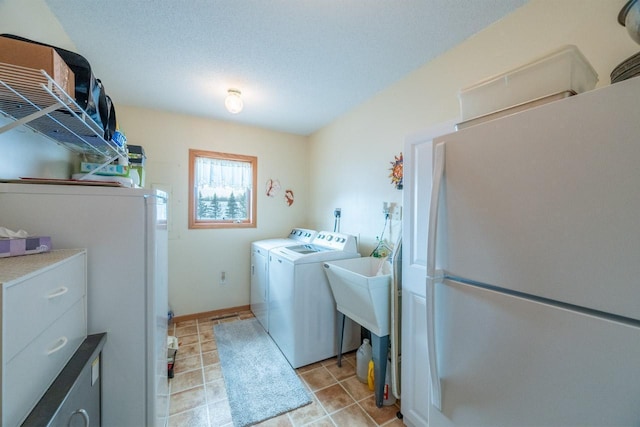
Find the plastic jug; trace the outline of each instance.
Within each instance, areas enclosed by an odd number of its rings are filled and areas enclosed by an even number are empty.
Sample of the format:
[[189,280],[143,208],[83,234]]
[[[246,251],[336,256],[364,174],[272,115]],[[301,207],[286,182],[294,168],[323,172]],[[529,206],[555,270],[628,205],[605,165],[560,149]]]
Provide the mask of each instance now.
[[383,406],[388,406],[392,405],[396,403],[396,398],[393,394],[391,384],[391,376],[390,372],[391,368],[391,362],[388,358],[387,363],[387,367],[385,377],[385,382],[383,392]]
[[359,381],[366,384],[368,381],[368,373],[369,363],[372,358],[372,348],[369,342],[369,339],[364,339],[362,345],[358,349],[356,355],[356,375]]

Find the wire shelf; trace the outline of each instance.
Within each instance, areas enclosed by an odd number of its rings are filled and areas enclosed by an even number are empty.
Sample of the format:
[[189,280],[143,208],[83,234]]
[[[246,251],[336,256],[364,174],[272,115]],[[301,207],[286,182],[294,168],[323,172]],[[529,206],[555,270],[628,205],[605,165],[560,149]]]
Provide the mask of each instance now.
[[11,64],[0,63],[0,112],[15,121],[0,128],[0,134],[17,126],[24,125],[70,150],[79,154],[96,155],[106,159],[112,159],[118,156],[126,156],[126,152],[113,141],[106,141],[103,137],[103,130],[45,71],[22,67]]

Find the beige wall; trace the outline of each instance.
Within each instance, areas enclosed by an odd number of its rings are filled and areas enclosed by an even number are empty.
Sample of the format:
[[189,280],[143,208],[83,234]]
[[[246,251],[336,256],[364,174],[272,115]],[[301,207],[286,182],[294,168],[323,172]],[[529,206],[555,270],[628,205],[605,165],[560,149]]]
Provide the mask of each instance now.
[[[616,21],[617,14],[627,0],[533,0],[502,20],[474,36],[385,90],[310,137],[310,192],[313,196],[309,216],[312,226],[319,228],[329,228],[333,206],[343,209],[342,231],[362,236],[361,253],[368,256],[383,225],[381,210],[383,201],[401,201],[401,192],[394,190],[388,181],[389,162],[401,151],[406,137],[443,122],[456,119],[460,116],[457,94],[459,90],[491,76],[516,67],[567,44],[574,44],[579,48],[599,74],[599,86],[610,84],[609,74],[616,65],[640,49]],[[322,167],[330,161],[333,165],[329,170]]]
[[[72,166],[77,156],[69,151],[43,137],[37,133],[25,127],[17,127],[0,134],[0,178],[7,179],[16,179],[23,177],[68,178],[73,171]],[[13,121],[0,115],[0,127]]]
[[75,45],[73,44],[57,19],[50,11],[44,0],[0,0],[0,29],[3,33],[16,34],[24,37],[54,45],[71,50],[75,50]]
[[[0,177],[15,179],[21,176],[36,177],[66,178],[71,172],[70,164],[75,156],[65,149],[39,136],[33,132],[23,127],[15,129],[0,135]],[[16,34],[36,40],[46,40],[50,43],[70,49],[75,48],[57,20],[49,10],[43,0],[0,0],[0,33]],[[0,126],[9,120],[0,116]]]
[[[143,145],[148,159],[146,170],[146,187],[158,187],[170,192],[169,257],[170,303],[177,316],[249,304],[250,242],[266,238],[286,236],[292,226],[307,226],[306,215],[309,202],[307,152],[306,138],[298,136],[213,120],[131,107],[119,106],[117,111],[119,123],[130,144]],[[188,230],[188,152],[189,148],[254,156],[258,156],[258,205],[257,228],[225,230]],[[266,181],[271,178],[280,180],[282,188],[275,198],[267,197],[264,190]],[[296,200],[290,207],[284,202],[284,189],[292,189]],[[219,280],[221,271],[226,271],[226,285],[220,285]]]
[[[566,44],[576,44],[600,75],[599,86],[609,84],[609,73],[619,63],[640,49],[616,22],[616,15],[627,0],[532,0],[517,11],[411,74],[308,138],[200,118],[117,105],[118,119],[131,144],[143,145],[147,153],[147,186],[157,185],[170,191],[170,302],[177,315],[187,314],[249,304],[249,253],[251,241],[286,234],[292,225],[332,231],[334,225],[333,208],[342,208],[341,231],[360,236],[360,253],[368,256],[384,226],[383,201],[402,203],[402,193],[391,185],[388,175],[391,161],[402,151],[406,136],[459,116],[458,90],[485,78],[522,64]],[[258,228],[242,230],[187,230],[187,164],[189,147],[258,156]],[[0,0],[0,32],[12,32],[71,48],[68,38],[42,0]],[[296,196],[294,206],[287,207],[281,197],[272,199],[265,196],[262,187],[268,178],[278,178],[284,188],[292,188]],[[23,148],[20,135],[8,141],[0,135],[0,151],[16,153]],[[384,233],[392,242],[400,234],[399,223],[393,221]],[[222,270],[227,272],[227,286],[221,286],[218,279]],[[30,149],[20,155],[32,155],[38,149]],[[0,172],[4,165],[0,155]]]

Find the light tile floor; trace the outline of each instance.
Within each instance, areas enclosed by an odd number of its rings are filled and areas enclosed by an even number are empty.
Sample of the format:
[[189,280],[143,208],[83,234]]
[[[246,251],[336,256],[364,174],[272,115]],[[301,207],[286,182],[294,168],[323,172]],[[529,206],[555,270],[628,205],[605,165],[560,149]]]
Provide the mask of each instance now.
[[[205,318],[174,323],[169,329],[169,334],[178,337],[180,345],[174,370],[174,377],[170,382],[170,427],[233,427],[212,326],[221,322],[235,321],[252,317],[252,312],[242,312],[231,316],[217,319]],[[342,368],[338,367],[335,358],[330,359],[297,369],[297,373],[314,397],[312,403],[258,424],[262,427],[312,426],[317,427],[378,427],[400,427],[404,424],[395,416],[399,409],[398,404],[377,409],[373,393],[366,384],[359,382],[355,375],[355,351],[343,356]]]

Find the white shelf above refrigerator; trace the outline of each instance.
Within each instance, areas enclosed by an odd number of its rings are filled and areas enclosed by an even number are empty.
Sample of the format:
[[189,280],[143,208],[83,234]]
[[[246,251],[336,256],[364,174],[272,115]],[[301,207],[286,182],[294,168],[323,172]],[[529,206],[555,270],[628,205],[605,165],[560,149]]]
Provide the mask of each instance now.
[[113,141],[106,141],[103,137],[103,129],[44,71],[4,63],[0,63],[0,113],[16,121],[0,127],[0,134],[16,127],[24,125],[76,153],[97,156],[105,160],[113,159],[119,156],[126,156],[126,152]]

